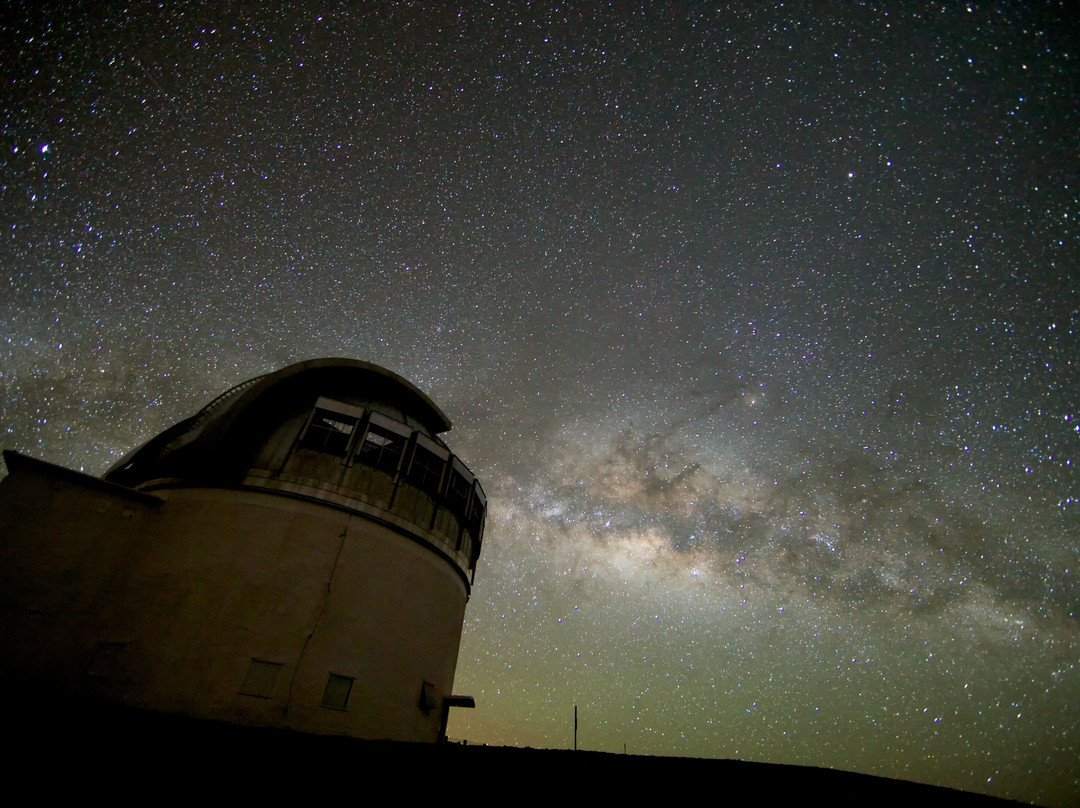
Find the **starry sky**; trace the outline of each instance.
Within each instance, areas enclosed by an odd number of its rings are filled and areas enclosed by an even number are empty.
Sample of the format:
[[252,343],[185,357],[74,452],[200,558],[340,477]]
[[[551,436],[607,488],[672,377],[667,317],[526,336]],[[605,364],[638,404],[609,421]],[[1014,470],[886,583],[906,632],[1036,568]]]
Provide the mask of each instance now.
[[1057,805],[1080,801],[1080,404],[1078,259],[1080,90],[1080,30],[1066,3],[421,4],[125,3],[13,3],[0,11],[0,427],[3,447],[99,475],[123,453],[242,380],[309,357],[346,356],[380,363],[418,384],[455,420],[447,441],[480,477],[490,497],[486,540],[466,621],[455,691],[476,696],[476,711],[454,711],[449,734],[476,743],[571,747],[575,704],[582,749],[828,765]]

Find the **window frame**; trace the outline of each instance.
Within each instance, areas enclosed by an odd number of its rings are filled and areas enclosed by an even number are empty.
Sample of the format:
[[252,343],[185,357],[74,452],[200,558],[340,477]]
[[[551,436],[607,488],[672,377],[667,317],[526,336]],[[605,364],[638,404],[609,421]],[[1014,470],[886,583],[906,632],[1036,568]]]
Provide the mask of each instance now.
[[[251,658],[247,671],[239,689],[239,694],[256,698],[271,699],[277,685],[277,681],[285,664],[259,658]],[[273,671],[272,676],[267,676],[271,668]]]
[[[364,408],[320,396],[315,403],[304,427],[297,440],[297,449],[308,449],[341,458],[342,464],[348,464],[353,453],[358,435],[361,431],[366,411]],[[325,448],[329,441],[325,437],[319,445],[312,445],[311,434],[313,429],[319,430],[329,437],[334,434],[331,430],[315,423],[320,410],[331,415],[337,415],[352,422],[348,433],[337,433],[346,435],[344,446],[340,451]],[[346,420],[337,422],[346,425]]]
[[[406,456],[408,452],[410,440],[415,430],[407,424],[401,422],[375,411],[371,411],[360,436],[357,440],[352,453],[352,457],[354,461],[371,468],[384,472],[396,480],[401,471]],[[380,447],[378,451],[379,462],[369,462],[370,455],[364,451],[373,427],[384,432],[389,432],[401,439],[400,450],[397,454],[396,463],[391,471],[388,463],[383,462],[386,446],[373,441],[372,443]]]
[[[402,473],[404,480],[421,491],[436,499],[440,497],[449,478],[447,471],[451,464],[450,459],[452,455],[448,448],[439,444],[418,430],[414,435],[412,447],[408,454],[408,461],[404,466]],[[422,484],[416,480],[414,470],[417,460],[418,450],[426,451],[442,463],[434,488]]]
[[[341,711],[347,711],[352,690],[356,682],[356,676],[347,676],[331,672],[328,675],[327,681],[320,704],[323,708]],[[328,703],[331,687],[336,682],[347,682],[348,686],[340,706],[336,703]]]

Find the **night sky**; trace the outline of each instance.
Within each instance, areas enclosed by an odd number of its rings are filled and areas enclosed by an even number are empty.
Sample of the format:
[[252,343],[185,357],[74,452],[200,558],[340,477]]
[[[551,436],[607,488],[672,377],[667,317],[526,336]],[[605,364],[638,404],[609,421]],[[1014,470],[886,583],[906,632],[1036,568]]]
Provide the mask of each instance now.
[[1080,32],[1067,3],[809,4],[479,5],[365,4],[268,10],[269,4],[103,4],[68,9],[13,2],[0,11],[0,427],[3,447],[99,475],[125,452],[242,380],[309,357],[344,356],[377,362],[415,382],[456,422],[446,440],[481,479],[491,499],[485,544],[467,617],[455,691],[477,697],[476,711],[454,711],[449,735],[476,743],[570,747],[576,703],[583,749],[826,765],[1060,805],[1080,801],[1080,254]]

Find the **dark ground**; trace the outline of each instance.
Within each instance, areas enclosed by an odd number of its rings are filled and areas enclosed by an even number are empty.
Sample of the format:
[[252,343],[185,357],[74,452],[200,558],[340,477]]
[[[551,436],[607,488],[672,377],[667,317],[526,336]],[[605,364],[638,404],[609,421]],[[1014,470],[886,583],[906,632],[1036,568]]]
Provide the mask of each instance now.
[[870,804],[1014,806],[1018,803],[938,787],[835,770],[738,761],[636,756],[582,751],[480,746],[454,743],[430,745],[319,736],[172,716],[78,699],[49,700],[39,695],[8,706],[5,728],[10,750],[6,758],[12,782],[34,783],[54,797],[107,793],[114,799],[151,799],[206,796],[267,797],[274,799],[365,797],[359,789],[371,789],[371,796],[412,799],[460,794],[468,799],[647,799],[659,785],[666,800],[697,781],[719,800],[798,800],[828,793],[832,802]]

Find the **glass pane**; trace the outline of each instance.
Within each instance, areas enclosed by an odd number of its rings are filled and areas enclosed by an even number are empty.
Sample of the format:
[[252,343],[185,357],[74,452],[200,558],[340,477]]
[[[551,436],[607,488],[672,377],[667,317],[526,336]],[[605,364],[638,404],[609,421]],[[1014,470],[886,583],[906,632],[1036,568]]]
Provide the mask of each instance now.
[[331,674],[328,680],[322,701],[322,706],[345,710],[354,679]]
[[357,458],[360,462],[378,468],[391,474],[396,474],[405,445],[405,437],[372,424],[369,429]]
[[355,428],[358,418],[320,408],[316,410],[301,442],[302,446],[330,453],[339,456],[344,456],[348,448],[350,438]]

